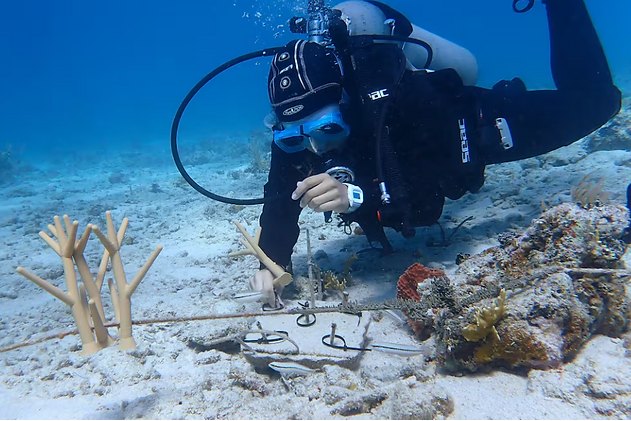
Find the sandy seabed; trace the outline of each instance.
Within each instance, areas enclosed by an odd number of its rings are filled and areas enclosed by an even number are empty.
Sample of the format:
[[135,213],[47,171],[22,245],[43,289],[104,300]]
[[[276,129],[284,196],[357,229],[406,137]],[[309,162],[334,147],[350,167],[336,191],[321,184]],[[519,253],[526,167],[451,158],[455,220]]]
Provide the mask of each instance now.
[[[354,370],[329,364],[316,373],[283,381],[275,371],[255,369],[242,354],[189,348],[190,339],[210,338],[249,328],[253,319],[237,319],[133,326],[138,349],[124,352],[112,346],[93,355],[81,356],[77,334],[0,354],[0,419],[230,418],[284,419],[385,418],[521,419],[622,418],[631,417],[631,334],[618,339],[594,336],[576,357],[558,369],[452,375],[440,371],[430,353],[412,357],[367,352]],[[133,319],[185,317],[259,310],[260,303],[239,304],[229,298],[235,292],[247,289],[249,277],[259,268],[254,257],[228,258],[228,253],[242,248],[233,220],[238,220],[254,235],[261,206],[243,208],[207,200],[184,183],[172,164],[155,169],[130,165],[132,157],[121,155],[93,168],[67,173],[41,169],[0,188],[0,239],[0,348],[74,328],[70,308],[14,272],[20,265],[65,290],[60,258],[37,236],[58,215],[66,214],[80,222],[80,233],[88,222],[104,226],[105,210],[111,210],[117,226],[125,216],[131,220],[121,253],[129,279],[133,276],[159,243],[165,248],[133,296]],[[457,253],[475,254],[497,243],[496,235],[510,230],[523,231],[541,211],[542,200],[550,205],[570,200],[570,188],[595,169],[610,197],[609,203],[626,204],[626,187],[631,181],[631,152],[621,150],[586,153],[585,140],[538,158],[488,167],[483,190],[447,204],[441,222],[448,232],[469,216],[475,217],[458,230],[450,247],[428,247],[428,242],[441,239],[438,226],[419,228],[414,239],[407,241],[394,232],[387,232],[397,253],[379,259],[361,235],[346,235],[334,223],[326,224],[321,214],[305,211],[300,218],[302,232],[294,253],[294,270],[299,282],[307,275],[305,230],[309,229],[316,262],[323,270],[343,271],[344,259],[357,252],[348,293],[352,299],[364,302],[395,298],[397,277],[413,262],[455,273]],[[245,185],[243,196],[254,195],[265,180],[265,172],[253,172],[224,163],[197,167],[215,186]],[[393,336],[399,341],[418,343],[408,327],[382,315],[373,319],[369,336]],[[91,268],[96,272],[103,248],[93,236],[85,253]],[[286,305],[292,307],[307,296],[299,289],[288,294]],[[108,293],[104,293],[106,315],[112,314]],[[339,302],[340,295],[329,294],[330,305]],[[112,180],[112,173],[124,175]]]

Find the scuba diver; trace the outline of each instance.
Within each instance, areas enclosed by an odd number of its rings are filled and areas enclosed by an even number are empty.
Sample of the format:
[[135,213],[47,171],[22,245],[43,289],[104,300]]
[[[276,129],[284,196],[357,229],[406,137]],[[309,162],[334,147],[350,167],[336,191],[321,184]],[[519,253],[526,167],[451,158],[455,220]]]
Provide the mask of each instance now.
[[[391,227],[407,238],[414,236],[416,227],[433,225],[440,219],[446,197],[455,201],[468,192],[475,193],[483,186],[485,166],[537,156],[570,144],[597,130],[621,110],[621,93],[614,84],[607,60],[583,0],[543,0],[547,13],[551,50],[551,67],[556,90],[528,91],[522,79],[502,80],[489,89],[476,87],[477,65],[468,51],[413,25],[401,13],[378,1],[347,1],[331,9],[321,10],[323,1],[313,2],[311,10],[322,18],[314,25],[306,22],[309,40],[292,40],[273,57],[268,80],[268,92],[273,111],[265,120],[273,132],[271,166],[264,190],[265,197],[279,196],[265,202],[260,219],[262,229],[259,245],[271,259],[285,268],[290,266],[292,252],[299,236],[298,215],[307,207],[326,216],[335,211],[346,226],[358,222],[370,243],[380,243],[384,253],[393,252],[383,227]],[[271,307],[279,306],[281,290],[274,291],[272,274],[262,266],[249,283],[252,289],[264,292]],[[378,39],[378,35],[393,35],[391,42]],[[329,32],[318,30],[324,19]],[[291,23],[296,26],[306,24],[298,18]],[[415,45],[409,38],[424,39]]]

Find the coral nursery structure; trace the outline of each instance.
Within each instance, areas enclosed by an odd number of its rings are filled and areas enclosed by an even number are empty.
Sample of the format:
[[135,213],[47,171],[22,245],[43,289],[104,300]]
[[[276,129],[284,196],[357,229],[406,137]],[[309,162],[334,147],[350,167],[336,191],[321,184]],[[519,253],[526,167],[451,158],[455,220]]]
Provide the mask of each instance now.
[[[40,232],[40,237],[62,258],[67,293],[20,266],[16,271],[71,307],[73,316],[82,342],[82,354],[91,354],[114,343],[105,326],[105,316],[101,298],[101,291],[109,259],[113,268],[116,287],[112,279],[108,280],[116,320],[119,326],[119,346],[121,350],[134,349],[136,345],[132,335],[131,296],[161,251],[163,246],[157,247],[132,281],[128,285],[119,251],[129,220],[125,218],[118,232],[115,230],[111,211],[106,213],[107,227],[107,235],[103,234],[96,225],[88,224],[81,238],[77,242],[78,221],[70,222],[68,215],[64,215],[63,220],[58,216],[54,217],[55,225],[48,225],[49,229],[57,241],[44,232]],[[92,232],[100,239],[105,248],[97,276],[93,277],[84,256],[85,248]],[[80,275],[82,284],[78,283],[75,268],[75,264]]]
[[448,370],[475,370],[490,365],[544,368],[555,367],[574,355],[592,335],[598,333],[617,337],[628,330],[631,317],[631,302],[626,290],[630,274],[622,266],[621,259],[627,247],[622,238],[628,222],[626,209],[618,206],[594,206],[588,209],[572,204],[563,204],[546,211],[522,235],[500,237],[501,244],[463,262],[451,281],[444,273],[414,264],[399,280],[398,297],[423,302],[429,310],[422,314],[413,314],[410,323],[421,337],[427,337],[432,331],[437,334],[439,359]]

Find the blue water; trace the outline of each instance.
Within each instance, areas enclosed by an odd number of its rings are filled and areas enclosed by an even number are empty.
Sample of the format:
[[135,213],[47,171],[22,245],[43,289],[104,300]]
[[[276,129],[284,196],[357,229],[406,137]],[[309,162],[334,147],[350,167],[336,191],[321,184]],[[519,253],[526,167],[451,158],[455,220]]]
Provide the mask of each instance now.
[[[175,111],[188,90],[207,73],[230,58],[258,49],[284,44],[294,37],[283,26],[291,15],[304,12],[304,2],[295,0],[279,1],[248,0],[130,1],[115,0],[104,2],[65,0],[50,2],[39,0],[3,1],[0,7],[0,51],[2,55],[0,70],[0,113],[2,124],[0,151],[10,144],[14,153],[27,160],[36,156],[53,157],[70,150],[92,150],[96,152],[114,149],[135,148],[148,151],[168,148],[170,128]],[[522,77],[530,88],[552,88],[548,59],[548,39],[544,9],[540,4],[524,16],[512,13],[510,0],[465,1],[461,0],[443,1],[389,0],[389,4],[403,12],[416,24],[464,46],[476,55],[480,68],[479,85],[488,86],[503,78]],[[259,127],[267,109],[266,82],[268,59],[238,67],[207,87],[192,104],[182,123],[183,142],[229,134],[238,135]],[[622,80],[628,79],[631,67],[630,29],[631,3],[627,0],[587,0],[588,5],[616,77]]]

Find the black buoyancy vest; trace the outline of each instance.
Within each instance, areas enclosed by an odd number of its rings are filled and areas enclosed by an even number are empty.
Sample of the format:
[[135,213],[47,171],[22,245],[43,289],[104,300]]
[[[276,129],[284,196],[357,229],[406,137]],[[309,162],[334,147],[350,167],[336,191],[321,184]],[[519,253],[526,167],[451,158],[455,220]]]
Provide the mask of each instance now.
[[453,200],[460,198],[467,192],[477,192],[484,183],[484,163],[480,148],[480,142],[482,119],[478,102],[471,87],[464,86],[462,80],[454,69],[445,69],[433,72],[417,71],[407,71],[392,105],[393,139],[397,140],[395,148],[404,161],[401,165],[405,168],[408,184],[413,186],[419,183],[430,183],[435,182],[440,190],[440,194]]

